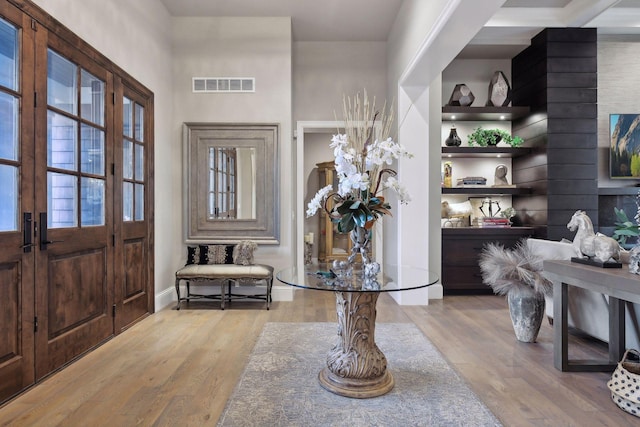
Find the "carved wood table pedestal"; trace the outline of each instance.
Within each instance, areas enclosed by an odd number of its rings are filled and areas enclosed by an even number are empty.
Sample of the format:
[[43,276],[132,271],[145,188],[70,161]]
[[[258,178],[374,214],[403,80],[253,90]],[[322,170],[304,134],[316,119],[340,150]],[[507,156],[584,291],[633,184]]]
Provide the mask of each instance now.
[[375,342],[375,332],[376,304],[379,294],[374,292],[367,293],[335,292],[338,321],[338,341],[332,350],[327,354],[327,366],[319,372],[319,380],[322,387],[336,394],[354,398],[368,398],[382,395],[390,391],[394,385],[393,376],[388,372],[386,358]]

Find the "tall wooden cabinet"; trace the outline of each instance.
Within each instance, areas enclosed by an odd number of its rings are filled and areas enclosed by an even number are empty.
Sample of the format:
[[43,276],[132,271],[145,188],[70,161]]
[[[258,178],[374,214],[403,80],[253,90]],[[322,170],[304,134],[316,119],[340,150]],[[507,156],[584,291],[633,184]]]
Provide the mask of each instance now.
[[[319,231],[318,262],[330,262],[334,260],[345,260],[351,253],[352,244],[349,234],[338,233],[336,224],[332,223],[328,215],[324,210],[319,210]],[[335,171],[333,161],[317,163],[319,179],[319,186],[322,188],[328,185],[332,185],[334,189],[337,189],[338,182]],[[329,200],[327,203],[328,210],[332,208],[333,201]]]

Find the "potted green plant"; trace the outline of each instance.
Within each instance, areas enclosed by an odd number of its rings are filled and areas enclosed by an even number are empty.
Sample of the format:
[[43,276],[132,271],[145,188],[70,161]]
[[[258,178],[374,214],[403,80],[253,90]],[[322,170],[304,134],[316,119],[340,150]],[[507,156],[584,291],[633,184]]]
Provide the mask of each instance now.
[[615,223],[615,230],[612,237],[619,242],[620,245],[624,247],[626,245],[628,237],[636,237],[640,236],[640,226],[629,219],[628,218],[624,210],[614,207],[614,212],[616,216],[617,220]]
[[518,147],[523,143],[523,139],[517,136],[513,136],[504,130],[498,129],[485,129],[478,127],[469,135],[468,140],[469,145],[472,146],[475,144],[482,147],[497,145],[501,140],[513,147]]

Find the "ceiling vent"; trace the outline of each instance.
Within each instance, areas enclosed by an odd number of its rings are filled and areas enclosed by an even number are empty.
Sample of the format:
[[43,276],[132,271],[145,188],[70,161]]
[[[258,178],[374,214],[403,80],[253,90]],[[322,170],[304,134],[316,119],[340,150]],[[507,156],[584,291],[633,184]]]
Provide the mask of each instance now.
[[192,89],[194,93],[228,93],[251,92],[255,92],[255,78],[237,77],[228,78],[214,77],[194,77],[192,80]]

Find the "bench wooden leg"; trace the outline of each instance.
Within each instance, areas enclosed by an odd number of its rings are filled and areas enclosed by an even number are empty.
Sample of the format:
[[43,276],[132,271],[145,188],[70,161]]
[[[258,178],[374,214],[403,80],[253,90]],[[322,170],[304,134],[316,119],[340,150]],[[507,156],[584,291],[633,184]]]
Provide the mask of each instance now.
[[[225,303],[227,299],[225,291],[230,293],[230,279],[220,280],[220,292],[221,306],[221,310],[225,310]],[[229,285],[227,287],[228,291],[226,290],[225,289],[225,285]],[[229,301],[230,303],[230,298]]]
[[179,285],[180,283],[180,279],[178,278],[177,277],[175,281],[175,285],[177,296],[177,301],[176,310],[180,310],[181,298],[180,293],[180,289]]

